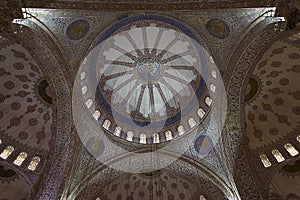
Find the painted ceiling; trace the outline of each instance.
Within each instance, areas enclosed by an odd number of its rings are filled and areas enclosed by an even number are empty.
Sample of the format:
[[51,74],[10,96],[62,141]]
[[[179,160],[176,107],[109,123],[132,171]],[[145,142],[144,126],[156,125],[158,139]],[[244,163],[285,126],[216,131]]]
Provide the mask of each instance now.
[[51,106],[52,102],[51,93],[52,92],[41,70],[26,49],[19,44],[13,44],[0,49],[0,59],[1,65],[0,72],[2,77],[0,81],[1,92],[0,96],[1,102],[1,122],[2,140],[6,137],[11,140],[18,140],[21,144],[33,149],[37,149],[45,151],[49,151],[50,147],[49,142],[53,136],[52,133],[52,114],[53,112]]
[[273,43],[269,49],[265,52],[252,73],[249,78],[248,87],[246,93],[245,100],[247,104],[245,108],[247,124],[247,130],[249,141],[249,147],[253,150],[264,147],[266,145],[271,145],[277,141],[286,137],[290,139],[290,135],[295,136],[299,132],[300,98],[299,82],[300,72],[300,56],[299,49],[300,51],[299,39],[292,39],[299,36],[295,34],[286,39],[283,39]]
[[[205,100],[209,97],[208,86],[210,79],[214,79],[211,74],[210,65],[214,65],[212,58],[201,46],[197,47],[193,39],[181,32],[179,25],[167,18],[143,15],[130,20],[129,24],[124,20],[120,24],[127,24],[122,26],[117,25],[113,28],[115,32],[108,31],[112,36],[101,42],[85,57],[80,70],[82,93],[91,112],[102,126],[106,119],[110,121],[112,129],[117,126],[125,133],[131,131],[134,138],[139,138],[142,132],[146,137],[144,143],[152,143],[154,139],[152,137],[155,132],[160,135],[157,143],[170,139],[164,139],[165,131],[172,131],[173,137],[184,134],[178,132],[177,128],[180,124],[187,131],[198,123],[208,111],[210,104],[206,105]],[[92,84],[94,79],[99,80],[97,84]],[[201,106],[201,114],[196,114]],[[186,28],[181,29],[191,34]],[[212,84],[213,89],[214,93],[216,87]],[[202,76],[206,76],[206,82]]]
[[[160,170],[149,173],[139,174],[125,174],[117,178],[112,180],[107,184],[100,187],[94,184],[89,186],[92,190],[96,191],[90,195],[88,189],[81,192],[76,199],[85,199],[89,198],[94,199],[121,200],[128,199],[132,200],[143,199],[165,199],[170,200],[199,199],[201,196],[210,199],[212,194],[205,193],[202,188],[198,183],[194,182],[169,171],[165,170]],[[218,198],[221,200],[221,197]]]
[[[12,38],[0,35],[0,152],[11,144],[15,149],[11,155],[0,161],[14,167],[12,169],[0,165],[0,187],[6,188],[8,199],[27,198],[30,192],[35,193],[38,186],[31,186],[39,180],[39,174],[45,175],[37,196],[41,199],[58,197],[62,192],[64,183],[67,179],[65,172],[72,174],[72,179],[65,188],[64,193],[65,197],[72,198],[68,193],[74,185],[84,183],[85,173],[97,164],[88,152],[82,153],[83,146],[66,146],[67,142],[72,140],[74,130],[67,129],[64,125],[58,127],[56,117],[61,115],[60,122],[72,125],[72,120],[68,121],[71,110],[67,105],[70,100],[56,100],[70,92],[58,85],[66,79],[57,79],[58,75],[64,74],[69,84],[72,85],[79,66],[92,41],[101,31],[111,28],[111,21],[133,15],[107,11],[112,9],[126,10],[130,5],[137,10],[144,10],[143,3],[148,3],[150,8],[158,5],[147,2],[114,2],[109,5],[99,1],[30,1],[26,3],[30,7],[57,8],[81,8],[97,9],[102,8],[106,10],[95,16],[87,11],[83,12],[59,10],[55,12],[47,10],[35,10],[34,14],[42,23],[38,26],[33,23],[26,24],[26,30],[17,29],[17,34],[22,35],[21,40],[28,40],[26,44],[21,45]],[[245,175],[268,187],[268,191],[259,191],[269,193],[275,200],[299,198],[299,190],[289,184],[299,185],[299,163],[285,149],[283,144],[290,143],[300,151],[299,142],[295,139],[299,133],[300,96],[299,86],[300,59],[299,46],[299,29],[278,37],[263,53],[252,61],[255,65],[247,79],[244,91],[246,125],[245,129],[247,149],[254,176],[242,171],[241,177]],[[240,11],[217,12],[212,17],[209,11],[176,12],[170,15],[184,21],[206,37],[200,44],[208,43],[210,51],[223,74],[227,75],[229,59],[234,59],[233,52],[238,48],[247,48],[235,41],[241,41],[245,35],[250,38],[248,42],[259,33],[264,25],[253,23],[264,11],[259,9],[243,9]],[[202,194],[209,200],[211,195],[196,189],[201,187],[187,179],[165,172],[160,172],[156,174],[150,174],[122,176],[99,188],[92,188],[98,192],[89,194],[94,198],[129,199],[163,198],[172,199],[198,199]],[[161,76],[159,61],[148,57],[139,59],[135,65],[141,69],[135,73],[137,82],[118,87],[128,80],[125,76],[132,66],[123,65],[123,71],[119,69],[108,71],[103,69],[104,78],[120,75],[119,82],[107,81],[99,84],[104,94],[117,88],[121,90],[113,99],[120,104],[129,95],[128,106],[123,110],[119,110],[122,114],[138,110],[140,115],[147,118],[152,112],[150,107],[145,107],[144,100],[151,104],[150,98],[151,94],[150,87],[146,86],[146,97],[141,98],[142,83],[158,80]],[[185,82],[195,82],[199,76],[191,70],[178,69],[166,75],[178,77],[168,81],[172,87],[160,83],[161,90],[155,90],[152,104],[156,106],[155,114],[162,118],[167,112],[168,103],[173,107],[170,88],[185,96],[186,89],[177,86]],[[212,1],[206,2],[202,1],[196,2],[185,2],[170,6],[166,3],[161,3],[160,10],[180,10],[204,8],[214,5],[219,8],[230,7],[251,7],[251,5],[266,5],[269,1]],[[116,59],[121,62],[129,62],[131,56],[138,56],[138,51],[126,49],[134,44],[129,40],[124,46],[125,37],[116,37],[103,50],[102,60]],[[159,26],[151,26],[144,28],[128,26],[129,36],[135,39],[138,47],[143,53],[147,52],[145,47],[157,39],[145,35],[159,32]],[[189,46],[186,42],[178,46],[173,41],[173,46],[167,44],[177,30],[175,28],[167,33],[159,49],[170,48],[175,55]],[[8,17],[9,21],[1,21],[1,26],[5,26],[4,31],[10,32],[10,21],[19,11],[8,11],[7,0],[0,3],[6,7],[0,16]],[[41,156],[41,163],[35,172],[31,172],[27,167],[34,156]],[[28,152],[28,157],[20,167],[13,164],[20,152]],[[285,158],[284,162],[278,163],[270,151],[277,147]],[[265,169],[258,156],[263,153],[269,157],[272,167]],[[60,153],[51,166],[45,166],[46,160],[51,161],[54,149]],[[88,186],[79,193],[78,200],[90,192]],[[121,56],[116,49],[130,51],[133,55]],[[188,171],[193,175],[193,169],[179,166],[178,171]],[[156,193],[144,192],[155,186],[159,187]],[[219,158],[215,154],[207,159],[213,163]],[[21,190],[19,197],[11,196],[13,190]],[[130,100],[131,88],[136,88],[136,95]],[[52,52],[58,62],[52,62],[48,52]],[[77,155],[81,160],[73,160],[71,154],[73,150]],[[186,64],[178,59],[173,66]],[[253,192],[245,184],[245,194]],[[206,145],[197,140],[194,146]],[[28,180],[24,178],[18,174],[28,174]],[[47,176],[48,167],[51,171],[52,176]],[[56,69],[63,67],[62,73]],[[29,27],[37,32],[28,31]],[[136,103],[141,99],[140,106]],[[48,27],[50,32],[44,32]],[[64,130],[59,132],[56,128]],[[164,55],[172,56],[172,53]]]
[[[261,183],[269,185],[268,191],[270,195],[270,199],[295,199],[299,198],[299,192],[295,185],[299,185],[300,180],[299,175],[299,158],[297,153],[300,149],[300,144],[296,137],[299,135],[300,125],[299,117],[300,113],[300,92],[299,88],[300,68],[300,42],[299,31],[294,31],[289,33],[282,33],[276,41],[271,44],[261,57],[248,79],[248,85],[245,89],[245,112],[246,124],[247,142],[249,146],[249,155],[253,156],[252,166],[256,168],[257,173],[260,178]],[[268,158],[271,165],[269,171],[263,171],[264,166],[260,161],[260,154],[265,154]],[[286,144],[290,144],[295,148],[296,152],[292,154],[287,151]],[[273,155],[274,149],[278,149],[280,161]],[[266,179],[265,174],[271,175]]]
[[[49,152],[53,152],[53,138],[55,138],[56,129],[53,117],[56,111],[52,107],[55,101],[52,89],[50,85],[51,83],[34,59],[29,51],[12,37],[1,36],[0,55],[0,86],[1,90],[0,99],[0,143],[1,152],[4,152],[9,146],[13,147],[13,151],[5,158],[7,162],[22,173],[31,173],[28,177],[29,183],[33,185],[37,182],[39,174],[44,171],[45,164],[49,156]],[[38,157],[39,162],[33,172],[28,168],[33,159]],[[22,154],[26,155],[18,165],[16,163],[17,158]]]

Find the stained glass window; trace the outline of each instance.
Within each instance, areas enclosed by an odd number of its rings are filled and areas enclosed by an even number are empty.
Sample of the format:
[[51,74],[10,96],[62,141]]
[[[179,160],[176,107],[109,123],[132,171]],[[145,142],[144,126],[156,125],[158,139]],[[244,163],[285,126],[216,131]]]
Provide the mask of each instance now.
[[87,93],[87,86],[83,86],[82,89],[82,93],[83,95]]
[[133,137],[134,135],[132,131],[128,131],[127,133],[126,140],[131,141],[133,141]]
[[14,164],[20,166],[27,157],[27,153],[23,152],[21,152],[14,162]]
[[84,79],[86,75],[85,72],[81,72],[80,78],[81,78],[82,81]]
[[30,163],[28,167],[28,169],[34,171],[38,165],[40,161],[40,158],[37,156],[33,158]]
[[194,128],[192,127],[196,126],[196,122],[194,118],[190,118],[188,121],[190,128]]
[[170,131],[166,131],[165,133],[166,141],[172,140],[173,138],[172,132]]
[[146,144],[146,135],[144,134],[140,134],[140,143],[145,144]]
[[110,120],[105,120],[102,126],[104,127],[102,128],[106,128],[104,129],[108,130],[111,124]]
[[1,158],[6,159],[9,157],[14,150],[14,147],[10,146],[7,146],[6,149],[4,149],[2,153],[0,155]]
[[122,128],[118,126],[115,128],[114,135],[115,135],[119,137],[120,137],[121,129]]
[[199,117],[202,118],[204,117],[205,113],[206,112],[202,109],[204,108],[199,108],[197,112]]
[[181,125],[179,126],[178,127],[178,131],[179,135],[183,135],[185,132],[185,130],[183,126]]
[[212,71],[212,76],[213,78],[217,78],[217,74],[215,70]]
[[200,195],[199,198],[199,200],[206,200],[204,196],[202,195]]
[[93,117],[97,120],[98,120],[101,114],[99,110],[95,110],[94,115],[93,113]]
[[210,89],[214,94],[216,91],[216,86],[213,84],[210,85]]
[[156,143],[160,143],[160,139],[158,134],[154,134],[153,137],[153,142]]
[[211,106],[212,102],[212,99],[210,97],[206,97],[205,100],[205,102],[207,106]]
[[278,149],[274,149],[273,151],[272,149],[272,153],[278,162],[283,162],[285,159],[279,151]]
[[86,102],[87,109],[88,108],[90,108],[91,107],[93,103],[92,99],[88,99]]
[[268,158],[265,154],[261,154],[260,157],[262,164],[263,162],[264,167],[266,167],[266,168],[271,166],[272,165]]
[[288,143],[284,145],[285,149],[288,151],[291,156],[295,156],[299,154],[299,152],[295,149],[294,145],[293,147],[290,143]]

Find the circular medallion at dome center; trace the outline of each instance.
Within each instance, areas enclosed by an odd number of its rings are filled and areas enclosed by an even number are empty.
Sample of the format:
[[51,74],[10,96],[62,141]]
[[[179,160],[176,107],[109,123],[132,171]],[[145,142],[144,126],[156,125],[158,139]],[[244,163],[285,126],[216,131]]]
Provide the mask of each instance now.
[[144,82],[154,82],[158,80],[161,74],[161,70],[162,70],[160,62],[156,59],[151,57],[145,57],[137,61],[136,66],[137,74],[140,80]]

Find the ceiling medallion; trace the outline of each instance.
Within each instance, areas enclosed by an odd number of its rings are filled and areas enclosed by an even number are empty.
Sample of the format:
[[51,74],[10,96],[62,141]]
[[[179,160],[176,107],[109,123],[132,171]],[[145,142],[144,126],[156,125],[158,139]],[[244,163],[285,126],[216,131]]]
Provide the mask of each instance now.
[[161,65],[162,65],[160,61],[153,57],[143,57],[136,62],[135,69],[136,67],[136,72],[140,80],[144,82],[146,84],[151,84],[155,82],[160,78],[161,72],[163,70]]
[[84,19],[79,19],[74,21],[67,27],[66,31],[66,35],[68,39],[73,40],[80,40],[86,36],[90,29],[90,25],[88,21]]
[[230,29],[226,22],[220,19],[214,18],[212,19],[211,19],[206,23],[206,27],[209,33],[215,37],[219,39],[225,39],[229,36],[230,32]]

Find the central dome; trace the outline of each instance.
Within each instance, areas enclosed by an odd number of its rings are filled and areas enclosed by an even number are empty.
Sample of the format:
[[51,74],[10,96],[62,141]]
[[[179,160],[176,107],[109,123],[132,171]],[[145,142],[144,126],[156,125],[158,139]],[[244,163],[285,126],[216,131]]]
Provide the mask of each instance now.
[[87,105],[95,119],[99,122],[102,127],[116,136],[131,142],[146,144],[166,142],[184,134],[199,125],[207,112],[211,103],[208,90],[200,71],[207,59],[208,55],[198,53],[199,49],[190,37],[191,33],[176,22],[171,22],[170,19],[154,16],[145,16],[126,20],[112,28],[104,38],[97,46],[95,51],[85,58],[83,65],[89,65],[89,72],[84,72],[84,76],[88,73],[91,80],[98,80],[94,95],[90,93],[83,78],[82,86],[86,86],[83,93],[87,98]]

